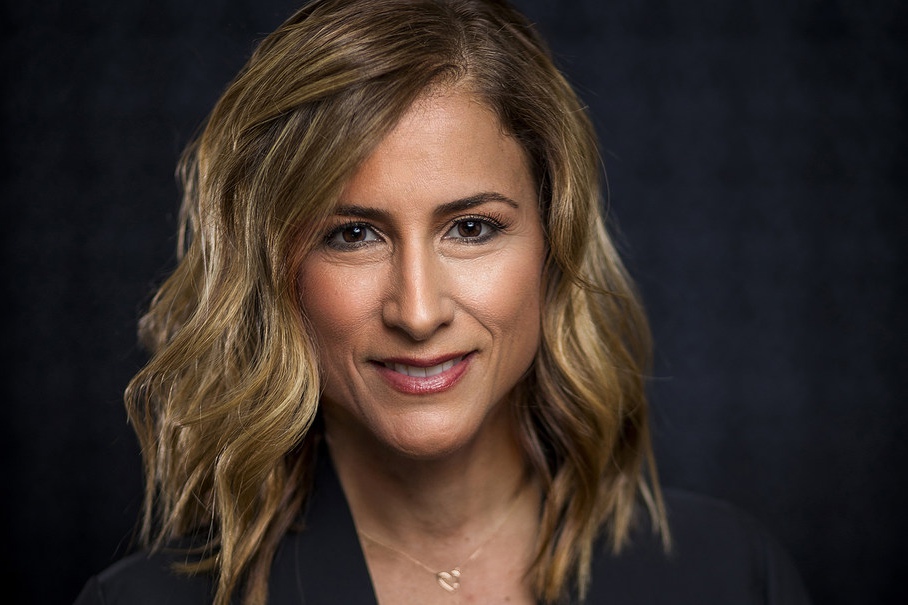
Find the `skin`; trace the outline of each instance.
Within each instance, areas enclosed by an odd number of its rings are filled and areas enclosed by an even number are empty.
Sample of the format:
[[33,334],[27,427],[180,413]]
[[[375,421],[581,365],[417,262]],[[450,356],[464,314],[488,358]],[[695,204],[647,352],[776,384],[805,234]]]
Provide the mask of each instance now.
[[[538,489],[530,482],[508,406],[508,395],[530,366],[539,348],[541,297],[545,242],[537,205],[537,192],[525,152],[502,128],[495,115],[467,91],[456,89],[428,93],[413,105],[348,182],[320,243],[304,262],[299,275],[301,304],[317,339],[324,379],[322,406],[328,445],[358,528],[441,571],[462,564],[480,544],[483,552],[468,564],[457,597],[488,602],[533,602],[523,574],[530,561],[538,516]],[[452,602],[427,572],[393,550],[362,541],[378,599],[383,603]],[[420,367],[437,366],[435,377],[406,377]],[[485,541],[500,519],[506,519],[500,532]]]

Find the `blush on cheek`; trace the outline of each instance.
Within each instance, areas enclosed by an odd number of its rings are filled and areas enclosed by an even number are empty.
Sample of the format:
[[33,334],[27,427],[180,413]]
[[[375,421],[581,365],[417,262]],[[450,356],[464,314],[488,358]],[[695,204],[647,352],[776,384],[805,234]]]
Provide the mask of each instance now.
[[365,322],[371,306],[370,301],[379,295],[374,291],[376,278],[374,270],[368,271],[361,268],[340,268],[315,260],[304,264],[298,279],[301,309],[314,329],[319,340],[327,344],[335,340],[338,336]]
[[542,293],[542,254],[534,249],[520,248],[501,255],[493,256],[479,266],[469,267],[458,282],[459,296],[469,308],[473,309],[496,324],[525,323],[530,316],[534,322],[538,320]]

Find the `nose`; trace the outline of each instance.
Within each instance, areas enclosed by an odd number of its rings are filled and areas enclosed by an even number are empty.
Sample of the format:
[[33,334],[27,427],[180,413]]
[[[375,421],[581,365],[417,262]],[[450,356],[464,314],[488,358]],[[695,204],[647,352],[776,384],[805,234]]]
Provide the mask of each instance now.
[[439,329],[451,323],[454,313],[454,302],[449,295],[450,281],[443,261],[430,246],[412,245],[403,247],[393,256],[390,282],[388,286],[388,292],[382,308],[382,317],[387,326],[402,331],[415,341],[423,341],[429,338]]

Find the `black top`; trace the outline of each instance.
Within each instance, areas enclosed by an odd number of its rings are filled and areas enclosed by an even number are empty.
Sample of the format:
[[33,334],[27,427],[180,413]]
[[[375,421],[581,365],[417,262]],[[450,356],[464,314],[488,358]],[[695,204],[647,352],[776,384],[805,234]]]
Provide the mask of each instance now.
[[[644,527],[632,533],[631,543],[616,557],[601,543],[591,569],[592,580],[585,605],[699,605],[720,604],[807,605],[808,598],[795,568],[784,550],[750,517],[727,504],[675,490],[664,491],[673,541],[672,553],[665,555],[660,540]],[[274,561],[269,582],[270,605],[326,605],[331,604],[376,605],[375,595],[346,500],[331,464],[322,463],[306,515],[306,530],[290,533],[282,540]],[[181,554],[139,552],[119,562],[88,581],[74,605],[205,605],[212,601],[212,584],[208,576],[185,577],[170,571],[170,563],[186,558]]]

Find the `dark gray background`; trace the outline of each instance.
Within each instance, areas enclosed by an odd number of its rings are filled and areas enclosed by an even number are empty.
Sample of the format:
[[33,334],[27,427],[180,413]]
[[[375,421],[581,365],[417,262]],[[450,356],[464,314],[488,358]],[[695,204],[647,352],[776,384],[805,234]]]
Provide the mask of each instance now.
[[[908,11],[903,0],[855,1],[818,0],[520,1],[548,37],[560,63],[592,110],[611,184],[610,211],[619,224],[621,245],[644,293],[655,331],[657,363],[652,384],[656,440],[664,482],[723,497],[750,511],[777,535],[795,557],[817,604],[894,602],[905,570],[906,452],[906,258],[908,171]],[[37,603],[70,602],[88,576],[127,552],[141,494],[139,455],[121,405],[122,388],[144,360],[135,343],[135,320],[153,288],[172,266],[178,193],[172,175],[178,153],[257,41],[295,8],[293,1],[213,0],[197,1],[47,0],[3,5],[2,217],[4,381],[2,399],[2,593]]]

